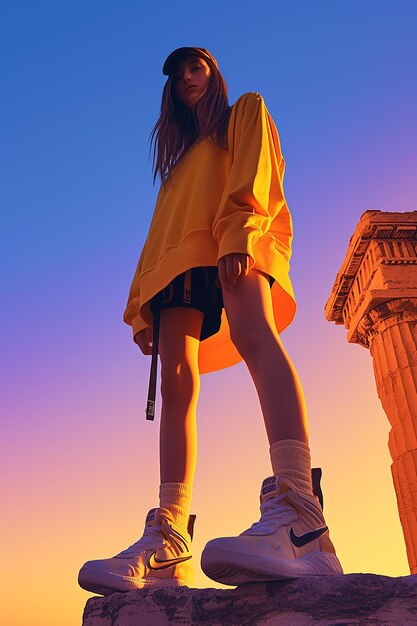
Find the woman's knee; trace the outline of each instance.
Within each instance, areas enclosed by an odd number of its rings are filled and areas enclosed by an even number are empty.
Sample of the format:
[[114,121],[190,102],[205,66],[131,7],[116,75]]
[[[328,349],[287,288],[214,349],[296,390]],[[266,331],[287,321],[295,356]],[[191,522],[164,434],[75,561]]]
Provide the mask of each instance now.
[[200,389],[200,381],[198,371],[186,363],[181,363],[174,368],[166,367],[161,367],[161,397],[164,402],[177,407],[186,407],[192,403],[197,402]]
[[265,342],[273,340],[273,331],[265,319],[260,319],[254,320],[243,316],[243,319],[231,321],[232,323],[229,322],[231,339],[241,355],[245,360],[252,355],[256,355],[258,351],[263,349]]

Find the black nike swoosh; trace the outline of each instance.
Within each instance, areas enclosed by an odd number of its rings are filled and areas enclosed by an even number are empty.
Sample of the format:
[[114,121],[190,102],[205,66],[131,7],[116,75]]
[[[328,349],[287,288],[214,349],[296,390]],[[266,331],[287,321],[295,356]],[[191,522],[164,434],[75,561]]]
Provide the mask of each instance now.
[[157,570],[168,568],[181,563],[190,559],[191,559],[191,555],[174,559],[161,561],[157,561],[155,557],[155,551],[149,558],[148,562],[148,566],[150,569]]
[[292,527],[290,533],[290,538],[293,544],[297,547],[302,547],[314,540],[318,538],[326,532],[328,531],[328,527],[326,526],[304,534],[298,537],[294,532]]

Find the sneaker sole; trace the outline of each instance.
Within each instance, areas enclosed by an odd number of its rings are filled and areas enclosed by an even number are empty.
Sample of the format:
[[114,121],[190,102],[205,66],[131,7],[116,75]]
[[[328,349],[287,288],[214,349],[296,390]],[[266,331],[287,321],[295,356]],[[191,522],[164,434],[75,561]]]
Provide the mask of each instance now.
[[232,585],[237,585],[249,582],[271,581],[283,579],[296,578],[303,576],[342,575],[343,571],[338,558],[332,553],[314,552],[293,560],[282,560],[254,555],[241,554],[212,546],[203,552],[201,560],[201,566],[205,574],[212,579],[223,584]]
[[138,589],[155,588],[180,587],[184,586],[193,587],[193,580],[151,578],[143,579],[137,579],[129,577],[111,576],[107,574],[90,569],[84,568],[79,574],[78,583],[82,588],[88,591],[106,596],[119,592],[127,592]]

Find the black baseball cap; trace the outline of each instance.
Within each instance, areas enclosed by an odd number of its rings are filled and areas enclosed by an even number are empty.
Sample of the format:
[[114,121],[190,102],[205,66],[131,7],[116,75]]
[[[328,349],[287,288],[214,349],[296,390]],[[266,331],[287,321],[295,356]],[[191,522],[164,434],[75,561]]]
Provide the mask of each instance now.
[[211,61],[218,69],[218,65],[216,60],[213,56],[207,49],[196,47],[180,47],[171,52],[165,61],[162,70],[164,75],[168,76],[172,74],[175,70],[177,64],[179,60],[183,57],[187,55],[195,55]]

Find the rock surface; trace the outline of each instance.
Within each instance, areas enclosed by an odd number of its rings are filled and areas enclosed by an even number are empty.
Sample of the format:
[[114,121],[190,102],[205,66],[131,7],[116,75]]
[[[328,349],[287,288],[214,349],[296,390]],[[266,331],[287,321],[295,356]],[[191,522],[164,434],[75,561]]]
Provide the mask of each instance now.
[[344,625],[361,626],[417,626],[417,575],[394,578],[369,574],[350,574],[342,576],[305,577],[297,579],[264,583],[250,583],[234,589],[190,589],[186,587],[175,589],[138,590],[125,593],[116,593],[110,596],[90,598],[87,602],[83,618],[83,626],[163,626],[167,624],[190,626],[204,625],[209,626],[225,625],[230,626],[256,625],[267,626],[340,626]]

